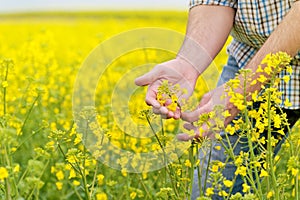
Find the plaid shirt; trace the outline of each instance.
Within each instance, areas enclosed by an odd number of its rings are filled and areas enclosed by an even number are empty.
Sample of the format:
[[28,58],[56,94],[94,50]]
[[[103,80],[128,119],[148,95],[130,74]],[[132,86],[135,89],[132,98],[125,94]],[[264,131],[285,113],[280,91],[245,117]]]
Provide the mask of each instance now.
[[[235,58],[240,68],[246,67],[246,65],[256,53],[290,9],[292,5],[296,0],[190,0],[190,8],[199,5],[215,5],[228,6],[234,8],[236,12],[234,25],[231,34],[233,36],[233,40],[227,49],[228,53]],[[291,63],[293,70],[293,72],[288,83],[281,81],[279,89],[282,93],[282,107],[285,107],[283,103],[287,98],[293,105],[285,108],[292,109],[300,109],[300,51]],[[280,78],[288,74],[286,71],[282,71],[279,75]]]

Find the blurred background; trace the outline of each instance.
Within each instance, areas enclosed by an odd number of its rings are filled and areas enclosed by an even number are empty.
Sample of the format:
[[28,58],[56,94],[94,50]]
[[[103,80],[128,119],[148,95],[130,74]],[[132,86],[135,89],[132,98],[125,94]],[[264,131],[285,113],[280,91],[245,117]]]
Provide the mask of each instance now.
[[58,10],[62,11],[79,10],[132,10],[163,10],[183,10],[187,9],[188,1],[184,0],[163,0],[165,1],[157,0],[111,0],[107,1],[107,0],[54,0],[28,0],[24,1],[14,0],[0,0],[0,12],[16,12],[37,11],[41,11]]

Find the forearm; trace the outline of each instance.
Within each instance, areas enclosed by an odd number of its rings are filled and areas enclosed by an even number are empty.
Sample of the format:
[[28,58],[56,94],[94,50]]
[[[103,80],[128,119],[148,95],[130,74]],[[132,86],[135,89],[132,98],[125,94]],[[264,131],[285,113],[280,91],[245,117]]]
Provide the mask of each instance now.
[[[291,56],[295,56],[300,49],[300,34],[299,36],[300,30],[300,2],[298,2],[293,4],[293,6],[289,12],[284,18],[267,40],[261,48],[245,68],[249,69],[253,72],[255,72],[263,59],[267,54],[271,53],[275,53],[280,51],[288,53]],[[257,84],[250,86],[247,89],[248,92],[252,92],[256,90],[260,90],[262,83],[257,81]],[[268,79],[268,74],[262,72],[260,73],[255,73],[253,79],[257,79],[260,75],[264,75]],[[265,65],[261,65],[262,69],[264,69]]]
[[233,24],[235,12],[233,8],[222,6],[209,6],[202,5],[194,7],[190,10],[188,23],[186,33],[186,37],[180,50],[177,57],[184,59],[196,69],[198,74],[201,74],[209,65],[218,53],[222,48],[227,39]]

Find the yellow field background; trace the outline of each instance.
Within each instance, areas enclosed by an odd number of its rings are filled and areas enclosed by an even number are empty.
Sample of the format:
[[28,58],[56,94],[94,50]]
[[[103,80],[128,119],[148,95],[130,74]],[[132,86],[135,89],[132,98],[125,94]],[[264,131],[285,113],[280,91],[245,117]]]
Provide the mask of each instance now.
[[[143,12],[115,11],[114,12],[40,13],[1,15],[0,20],[0,189],[0,199],[95,199],[99,200],[112,199],[175,199],[177,192],[182,200],[188,198],[190,183],[189,175],[191,171],[187,152],[173,164],[174,181],[170,181],[166,174],[166,169],[146,173],[127,173],[124,166],[129,160],[115,160],[121,165],[122,171],[112,169],[97,161],[85,148],[82,144],[82,135],[77,132],[73,121],[72,104],[72,95],[75,78],[84,60],[97,45],[113,36],[132,29],[148,27],[159,27],[174,30],[184,34],[187,20],[187,12],[153,12],[147,11]],[[159,148],[154,138],[137,140],[124,135],[119,129],[110,127],[115,126],[110,111],[108,97],[102,93],[97,93],[97,107],[102,114],[99,120],[102,128],[109,130],[105,133],[115,145],[133,152],[144,152]],[[137,51],[124,57],[113,63],[114,69],[106,78],[102,85],[113,83],[113,79],[123,73],[120,69],[145,63],[145,59],[150,59],[152,63],[158,63],[171,59],[174,55],[149,49],[144,51]],[[166,134],[163,139],[167,141],[177,133],[181,125],[173,120],[166,122]],[[220,71],[226,62],[227,55],[224,48],[214,62]],[[137,105],[147,108],[144,103],[143,96],[132,100],[137,103],[131,106],[138,111]],[[207,89],[200,80],[197,92],[200,97]],[[282,159],[279,168],[284,168],[286,159]],[[171,191],[172,184],[177,185],[178,191]],[[212,77],[212,84],[216,83],[217,77]],[[137,115],[135,120],[139,120]]]

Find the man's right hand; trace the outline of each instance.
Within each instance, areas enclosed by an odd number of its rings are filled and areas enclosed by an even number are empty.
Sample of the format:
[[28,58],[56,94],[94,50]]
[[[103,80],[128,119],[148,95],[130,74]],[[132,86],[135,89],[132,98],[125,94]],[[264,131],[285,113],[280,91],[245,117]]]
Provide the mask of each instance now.
[[193,92],[199,73],[195,67],[191,64],[182,58],[178,57],[177,58],[157,65],[149,72],[139,77],[135,81],[136,85],[140,86],[144,86],[149,85],[148,90],[146,96],[146,100],[145,100],[148,105],[152,106],[154,113],[159,114],[167,118],[179,119],[181,115],[181,111],[179,107],[177,107],[176,111],[170,111],[167,107],[160,104],[157,100],[157,92],[158,88],[164,80],[168,80],[168,82],[174,85],[179,84],[181,88],[185,88],[187,90],[187,94],[180,96],[180,98],[188,98]]

